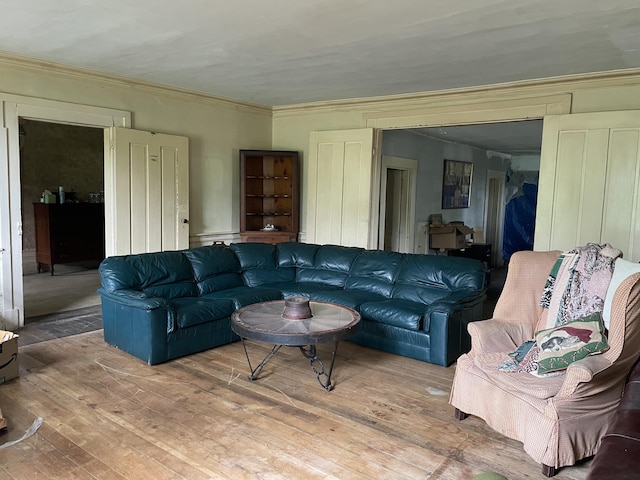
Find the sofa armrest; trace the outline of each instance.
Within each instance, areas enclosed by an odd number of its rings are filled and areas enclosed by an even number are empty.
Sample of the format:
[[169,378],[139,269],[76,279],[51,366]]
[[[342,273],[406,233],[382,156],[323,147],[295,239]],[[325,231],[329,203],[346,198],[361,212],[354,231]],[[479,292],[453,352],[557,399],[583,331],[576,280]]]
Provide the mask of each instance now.
[[151,310],[159,308],[169,308],[166,299],[157,297],[148,297],[142,292],[135,290],[122,289],[112,293],[108,292],[103,288],[99,288],[98,292],[101,297],[107,298],[117,303],[131,307],[146,310]]
[[425,307],[425,324],[429,326],[429,332],[431,339],[431,363],[447,366],[456,360],[460,354],[468,350],[468,340],[466,340],[466,325],[479,319],[481,315],[482,304],[485,297],[484,291],[470,296],[467,291],[460,295],[453,295],[433,303]]
[[514,350],[525,341],[533,339],[533,332],[530,325],[519,323],[509,323],[491,319],[469,323],[468,327],[468,331],[471,337],[471,352],[476,350],[482,352],[509,352]]
[[450,312],[467,308],[476,304],[484,302],[486,298],[486,292],[485,290],[479,292],[457,291],[452,292],[449,296],[438,300],[426,306],[425,315],[429,315],[432,311],[448,311]]

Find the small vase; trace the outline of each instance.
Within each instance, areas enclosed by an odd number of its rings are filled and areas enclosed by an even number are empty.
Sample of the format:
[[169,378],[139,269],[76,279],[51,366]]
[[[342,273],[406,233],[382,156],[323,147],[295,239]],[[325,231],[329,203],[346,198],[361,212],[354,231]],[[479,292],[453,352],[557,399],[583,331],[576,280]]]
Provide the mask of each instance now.
[[289,297],[284,300],[285,304],[282,316],[287,319],[307,319],[312,317],[311,310],[309,304],[309,298],[301,296],[292,296],[294,297]]

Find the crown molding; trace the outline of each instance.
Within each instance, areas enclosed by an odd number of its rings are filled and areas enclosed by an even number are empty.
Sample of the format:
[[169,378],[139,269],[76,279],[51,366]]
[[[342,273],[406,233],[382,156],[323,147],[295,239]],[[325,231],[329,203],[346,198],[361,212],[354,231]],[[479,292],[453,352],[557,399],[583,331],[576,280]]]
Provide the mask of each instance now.
[[169,96],[179,100],[202,103],[232,110],[271,116],[272,107],[263,105],[250,103],[190,90],[130,78],[58,63],[4,52],[0,52],[0,66],[5,66],[18,70],[27,71],[33,73],[41,73],[45,70],[49,73],[67,77],[134,89],[143,89],[153,93]]
[[397,109],[402,107],[413,108],[421,104],[426,103],[433,105],[444,103],[483,101],[493,98],[536,96],[570,92],[577,89],[601,88],[640,84],[640,68],[551,77],[478,86],[375,97],[369,97],[277,106],[273,107],[274,117],[301,114],[318,113],[341,110],[383,110],[389,108]]

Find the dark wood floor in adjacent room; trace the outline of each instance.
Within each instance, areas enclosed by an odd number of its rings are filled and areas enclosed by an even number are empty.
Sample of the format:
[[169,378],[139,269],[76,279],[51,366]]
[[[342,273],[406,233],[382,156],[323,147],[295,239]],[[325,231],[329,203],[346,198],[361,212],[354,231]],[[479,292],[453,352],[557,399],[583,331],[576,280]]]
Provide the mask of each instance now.
[[[252,383],[247,378],[248,366],[239,342],[152,367],[104,343],[100,330],[19,347],[21,378],[0,386],[0,407],[9,421],[8,431],[0,435],[0,444],[20,438],[38,416],[45,420],[35,435],[0,451],[0,478],[15,479],[253,479],[470,479],[481,472],[497,471],[511,480],[542,478],[539,467],[523,451],[521,445],[494,432],[476,417],[456,422],[448,399],[455,367],[444,368],[344,342],[340,344],[334,375],[335,390],[327,392],[320,387],[308,364],[296,348],[283,348],[264,369],[263,377]],[[560,470],[556,480],[585,479],[588,463]],[[260,359],[268,350],[264,344],[250,344],[252,358]],[[330,348],[321,345],[319,352],[326,358]]]

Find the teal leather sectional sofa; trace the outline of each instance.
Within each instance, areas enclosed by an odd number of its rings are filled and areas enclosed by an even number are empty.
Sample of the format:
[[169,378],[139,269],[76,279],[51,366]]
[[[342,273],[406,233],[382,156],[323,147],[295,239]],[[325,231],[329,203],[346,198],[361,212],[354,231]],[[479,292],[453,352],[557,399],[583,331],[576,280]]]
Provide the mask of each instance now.
[[377,349],[444,366],[449,365],[470,348],[466,325],[481,318],[486,288],[486,272],[481,262],[465,258],[391,252],[333,245],[322,245],[291,242],[273,245],[260,243],[236,243],[229,246],[208,246],[184,250],[109,257],[100,264],[102,310],[105,341],[151,364],[155,364],[238,340],[230,326],[230,316],[237,309],[256,302],[276,300],[289,296],[307,296],[313,301],[337,303],[357,310],[363,319],[360,330],[349,340]]

